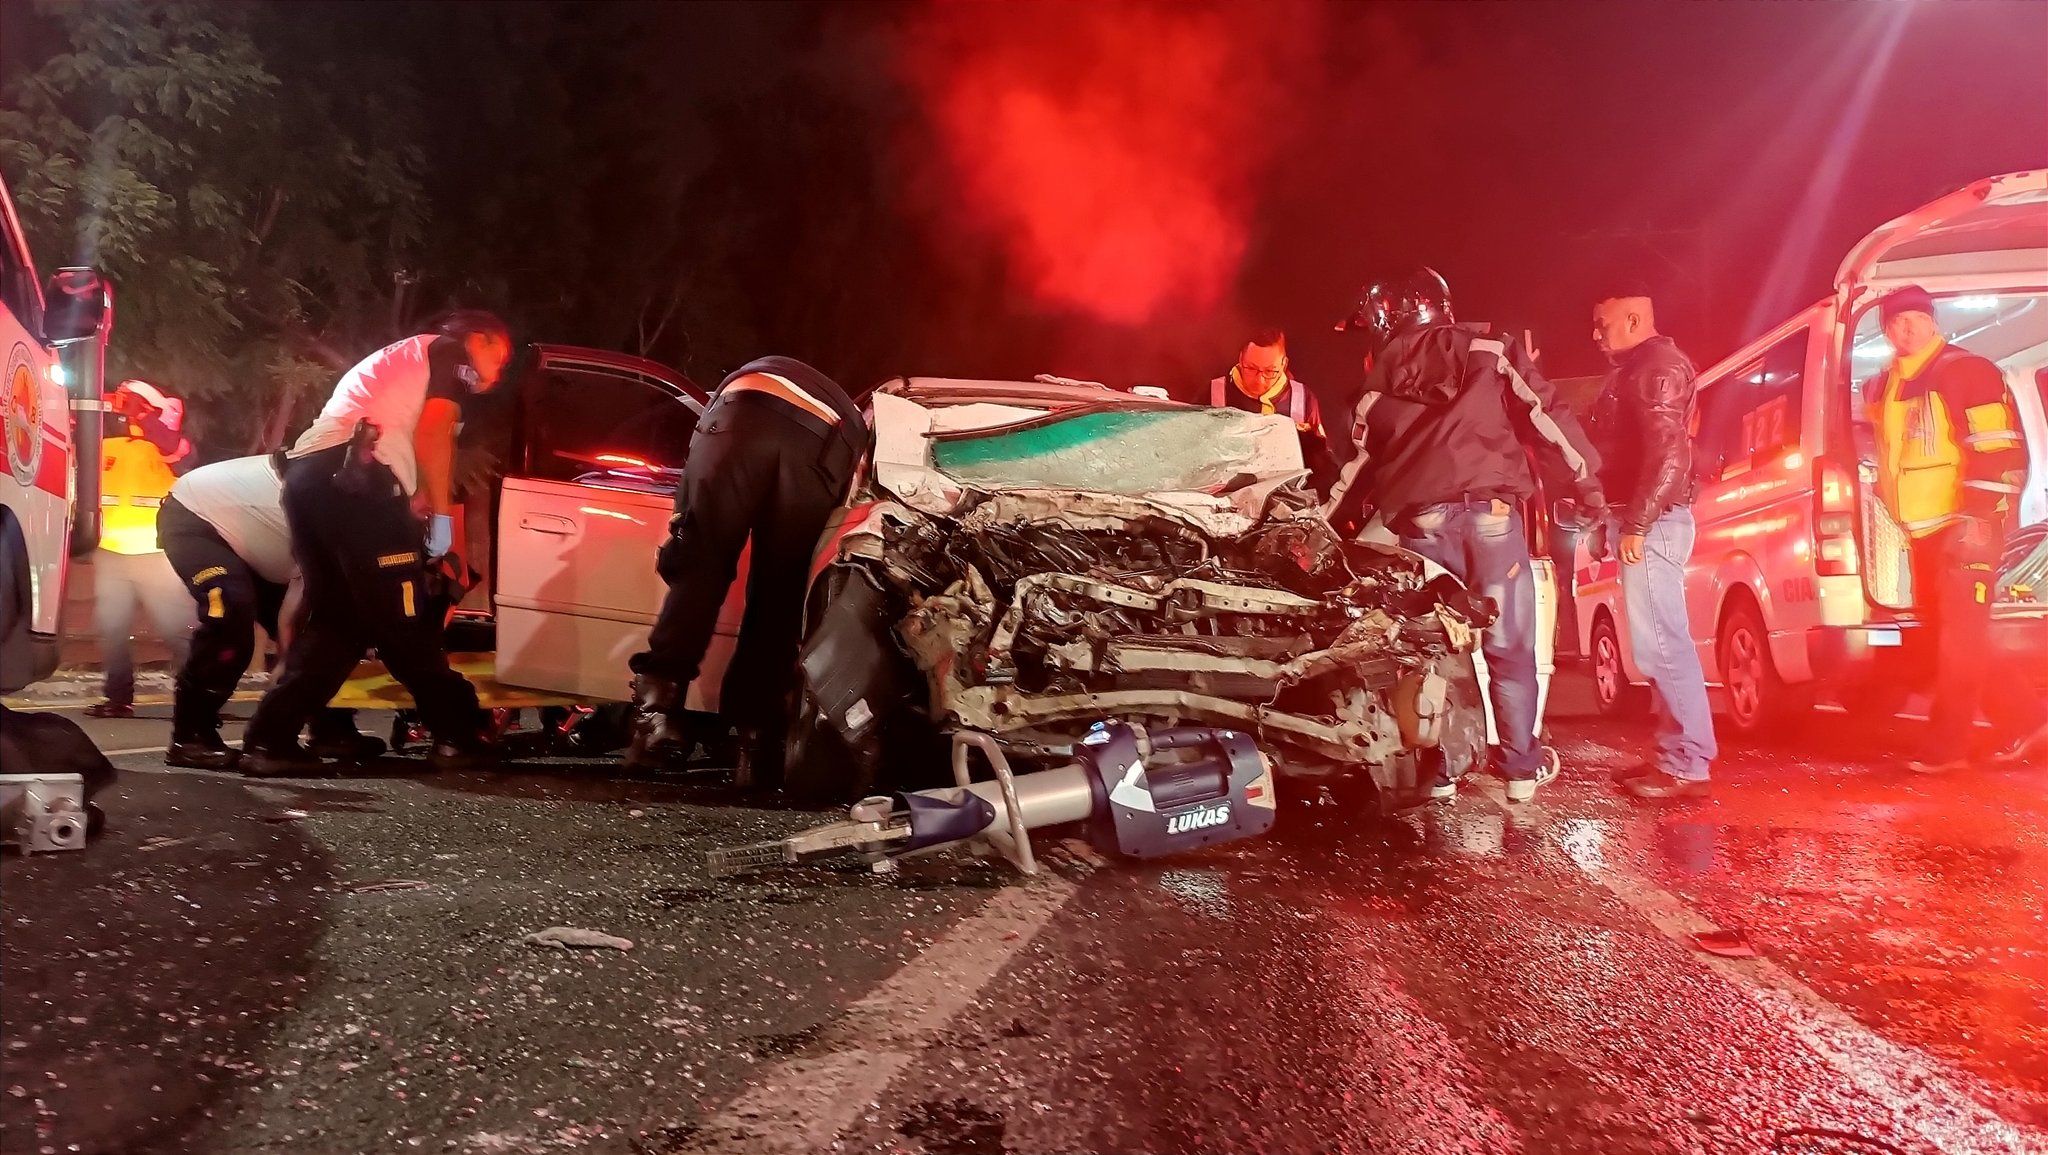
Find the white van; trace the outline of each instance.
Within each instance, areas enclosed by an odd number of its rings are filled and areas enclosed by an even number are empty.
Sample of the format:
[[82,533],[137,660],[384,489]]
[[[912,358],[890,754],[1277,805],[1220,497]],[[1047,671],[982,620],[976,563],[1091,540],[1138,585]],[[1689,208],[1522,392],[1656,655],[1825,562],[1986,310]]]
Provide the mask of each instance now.
[[[2022,526],[2048,521],[2048,421],[2042,397],[2048,378],[2048,170],[1984,179],[1878,228],[1846,255],[1832,294],[1705,371],[1700,377],[1695,465],[1702,484],[1693,508],[1699,533],[1686,577],[1693,638],[1727,721],[1741,732],[1756,732],[1822,698],[1890,714],[1930,666],[1916,644],[1905,534],[1875,497],[1872,443],[1861,391],[1891,357],[1874,304],[1900,285],[1919,284],[1936,297],[1938,324],[1954,343],[1998,363],[2019,408],[2032,461],[2020,508]],[[1582,549],[1578,563],[1578,622],[1602,709],[1619,712],[1636,706],[1643,677],[1630,649],[1615,560],[1592,561]],[[1999,645],[2048,658],[2048,610],[2037,592],[2005,584],[1997,611]]]

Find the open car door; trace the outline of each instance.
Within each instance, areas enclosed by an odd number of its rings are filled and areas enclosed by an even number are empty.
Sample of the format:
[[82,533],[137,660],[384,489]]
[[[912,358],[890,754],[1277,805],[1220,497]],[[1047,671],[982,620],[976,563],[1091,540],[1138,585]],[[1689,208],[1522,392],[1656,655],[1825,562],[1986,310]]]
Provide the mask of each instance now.
[[[675,373],[651,361],[594,350],[541,345],[531,379],[521,389],[520,412],[497,512],[496,616],[497,680],[509,685],[609,701],[630,698],[628,660],[644,643],[667,589],[655,571],[656,550],[665,538],[689,441],[707,399]],[[703,691],[693,685],[687,705],[692,709],[716,710],[717,684],[737,633],[743,582],[736,582],[704,665]]]

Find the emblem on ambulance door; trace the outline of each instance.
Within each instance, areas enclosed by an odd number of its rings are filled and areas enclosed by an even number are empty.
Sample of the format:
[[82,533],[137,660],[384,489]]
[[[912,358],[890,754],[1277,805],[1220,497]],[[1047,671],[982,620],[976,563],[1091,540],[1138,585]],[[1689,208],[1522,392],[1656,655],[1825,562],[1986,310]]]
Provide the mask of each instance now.
[[36,480],[43,444],[43,404],[41,383],[35,371],[27,345],[17,343],[9,354],[4,379],[0,379],[0,400],[4,400],[4,431],[9,470],[14,479],[24,486],[33,486]]

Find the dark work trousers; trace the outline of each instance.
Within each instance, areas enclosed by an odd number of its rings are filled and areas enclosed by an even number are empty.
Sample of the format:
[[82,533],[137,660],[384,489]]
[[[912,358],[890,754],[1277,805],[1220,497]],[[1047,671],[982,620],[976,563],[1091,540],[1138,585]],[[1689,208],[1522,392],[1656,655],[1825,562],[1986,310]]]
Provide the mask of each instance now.
[[1975,549],[1962,543],[1960,528],[1948,528],[1910,542],[1910,559],[1916,610],[1933,634],[1935,662],[1934,693],[1923,756],[1932,761],[1967,757],[1980,706],[2002,742],[2028,734],[2041,727],[2048,712],[2025,671],[1997,658],[1992,644],[1991,611],[2000,541]]
[[305,620],[285,657],[280,678],[262,700],[248,728],[246,745],[277,751],[295,745],[300,729],[338,692],[368,648],[374,646],[384,666],[409,690],[424,721],[438,741],[469,741],[483,730],[475,689],[450,667],[442,647],[442,621],[429,612],[422,527],[389,468],[374,463],[337,476],[348,449],[341,447],[286,462],[283,502],[304,584]]
[[[188,742],[217,733],[220,711],[230,699],[254,656],[256,625],[275,639],[280,636],[280,613],[287,587],[262,578],[223,538],[212,525],[170,497],[161,506],[158,524],[159,540],[173,568],[197,605],[197,622],[188,656],[175,681],[172,742]],[[314,719],[315,738],[335,738],[355,733],[353,710],[325,710]]]
[[721,715],[737,727],[771,734],[779,730],[802,627],[803,602],[814,550],[850,478],[829,476],[820,464],[832,433],[829,425],[777,397],[746,391],[721,393],[694,433],[677,496],[671,536],[658,554],[657,570],[670,587],[644,652],[632,658],[633,671],[687,685],[697,677],[743,548],[752,540],[745,610],[735,655],[722,682]]

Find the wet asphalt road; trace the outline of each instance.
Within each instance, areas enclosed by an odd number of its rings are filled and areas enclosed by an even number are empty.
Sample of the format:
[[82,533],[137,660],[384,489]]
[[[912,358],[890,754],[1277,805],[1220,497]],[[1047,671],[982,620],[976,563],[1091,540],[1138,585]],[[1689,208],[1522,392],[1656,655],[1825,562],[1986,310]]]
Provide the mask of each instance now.
[[[706,878],[701,851],[806,825],[818,816],[751,809],[707,780],[633,781],[598,763],[554,763],[516,772],[429,776],[390,760],[356,777],[273,784],[164,768],[151,753],[125,754],[110,832],[87,852],[4,861],[0,1150],[260,1152],[1146,1152],[1880,1152],[2048,1150],[2048,770],[1916,779],[1888,766],[1912,724],[1877,727],[1816,713],[1801,734],[1728,751],[1713,802],[1644,810],[1613,795],[1604,780],[1634,749],[1631,725],[1555,717],[1567,778],[1532,804],[1510,808],[1490,783],[1395,822],[1342,821],[1328,808],[1289,809],[1273,837],[1161,864],[1111,865],[1062,849],[1047,879],[1019,886],[998,868],[935,861],[893,879],[824,869],[729,881]],[[548,950],[519,940],[551,925],[590,928],[633,940],[630,952]],[[88,724],[110,752],[161,743],[164,710],[154,719]],[[1702,949],[1699,934],[1752,947],[1758,958],[1726,958]]]

